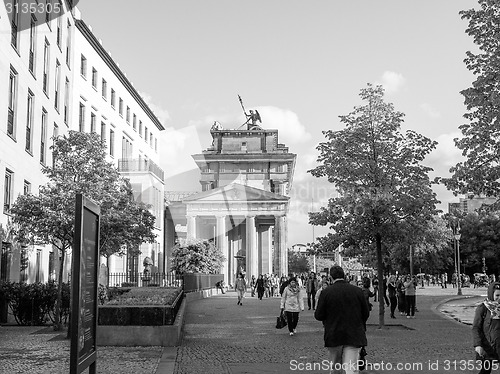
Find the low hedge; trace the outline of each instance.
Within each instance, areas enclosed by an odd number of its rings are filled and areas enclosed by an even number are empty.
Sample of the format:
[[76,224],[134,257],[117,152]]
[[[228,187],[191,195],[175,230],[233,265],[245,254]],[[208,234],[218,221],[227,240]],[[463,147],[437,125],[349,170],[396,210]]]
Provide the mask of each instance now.
[[[8,304],[18,325],[34,325],[38,326],[47,324],[50,321],[54,322],[55,318],[55,305],[57,297],[57,284],[54,280],[47,283],[30,283],[20,282],[0,281],[0,299],[5,300]],[[68,283],[63,283],[62,288],[62,297],[61,320],[66,322],[70,312],[70,287]]]

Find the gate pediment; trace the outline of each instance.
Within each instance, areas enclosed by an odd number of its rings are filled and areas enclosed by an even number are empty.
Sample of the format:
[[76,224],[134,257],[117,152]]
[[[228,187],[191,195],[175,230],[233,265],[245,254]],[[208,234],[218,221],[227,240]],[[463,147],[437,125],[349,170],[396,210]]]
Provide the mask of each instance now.
[[229,185],[202,192],[188,197],[183,200],[184,203],[205,202],[229,202],[233,201],[258,202],[288,202],[289,198],[269,191],[263,190],[257,188],[236,183],[231,183]]

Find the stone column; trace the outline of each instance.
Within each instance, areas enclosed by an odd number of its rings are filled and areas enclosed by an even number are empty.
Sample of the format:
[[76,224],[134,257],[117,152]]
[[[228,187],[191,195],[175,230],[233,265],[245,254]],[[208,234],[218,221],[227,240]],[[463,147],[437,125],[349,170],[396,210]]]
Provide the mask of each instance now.
[[196,227],[196,216],[194,215],[188,215],[187,218],[187,239],[192,239],[196,238],[196,232],[197,234]]
[[272,255],[272,240],[270,226],[266,225],[261,225],[259,229],[259,244],[260,262],[258,267],[259,269],[259,274],[272,273],[273,262]]
[[247,275],[247,281],[251,280],[252,275],[257,275],[256,273],[258,269],[257,266],[257,259],[256,236],[255,216],[246,216],[246,253]]
[[279,276],[284,275],[288,275],[288,257],[286,245],[286,223],[285,216],[276,216],[275,219],[274,246],[275,254],[275,258]]
[[230,282],[229,272],[229,268],[230,254],[228,248],[228,242],[226,224],[226,215],[217,215],[216,218],[217,219],[216,230],[217,235],[216,242],[218,247],[221,251],[225,259],[221,268],[221,272],[224,276],[224,281],[227,286]]

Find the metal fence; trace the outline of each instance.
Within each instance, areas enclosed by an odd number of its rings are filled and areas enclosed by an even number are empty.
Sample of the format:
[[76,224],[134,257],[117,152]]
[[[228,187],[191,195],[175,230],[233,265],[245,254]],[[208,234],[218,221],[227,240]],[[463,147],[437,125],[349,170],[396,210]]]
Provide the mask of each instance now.
[[177,275],[173,273],[148,273],[129,272],[125,273],[110,273],[108,277],[108,285],[111,287],[149,287],[153,286],[170,287],[183,287],[183,282],[182,275]]

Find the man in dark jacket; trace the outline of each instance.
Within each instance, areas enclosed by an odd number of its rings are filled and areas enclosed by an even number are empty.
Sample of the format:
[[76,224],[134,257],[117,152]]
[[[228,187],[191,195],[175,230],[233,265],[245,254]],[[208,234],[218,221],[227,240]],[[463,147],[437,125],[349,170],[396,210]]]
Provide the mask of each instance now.
[[281,283],[279,293],[280,291],[280,296],[282,296],[284,290],[289,284],[291,279],[295,277],[293,273],[289,273],[288,275],[288,279]]
[[324,328],[324,337],[325,345],[328,349],[331,368],[333,374],[348,373],[359,374],[358,365],[360,348],[367,345],[366,332],[366,321],[369,316],[369,311],[367,302],[361,289],[345,281],[345,275],[343,269],[339,266],[333,266],[330,270],[330,274],[333,280],[333,284],[322,291],[318,303],[315,313],[315,318],[323,322]]

